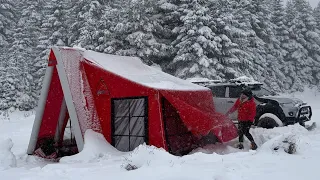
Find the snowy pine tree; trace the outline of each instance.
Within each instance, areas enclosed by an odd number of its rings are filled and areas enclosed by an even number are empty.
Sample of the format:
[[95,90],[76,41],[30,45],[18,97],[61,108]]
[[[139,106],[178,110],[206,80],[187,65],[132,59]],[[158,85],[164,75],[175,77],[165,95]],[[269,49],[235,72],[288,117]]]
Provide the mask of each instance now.
[[[259,66],[263,67],[264,70],[261,75],[261,79],[265,84],[273,89],[279,91],[282,87],[281,86],[284,80],[285,82],[285,77],[279,68],[281,68],[283,63],[283,59],[281,56],[281,52],[280,43],[275,37],[274,33],[275,25],[271,21],[272,14],[271,11],[272,7],[270,1],[262,0],[255,0],[250,3],[248,10],[251,12],[251,25],[257,36],[255,39],[256,43],[254,48],[252,49],[257,60],[255,61]],[[257,54],[257,51],[255,49],[259,50]]]
[[240,46],[232,41],[234,40],[236,31],[235,24],[237,24],[232,13],[233,9],[232,8],[232,2],[228,0],[229,1],[220,0],[216,0],[208,3],[208,7],[210,10],[210,15],[213,19],[210,26],[213,31],[221,38],[220,45],[221,43],[220,49],[221,53],[217,55],[221,62],[224,67],[224,69],[220,71],[224,74],[223,79],[229,79],[234,78],[240,76],[244,74],[241,68],[242,63],[241,61],[241,57],[245,56],[245,52],[243,52]]
[[15,97],[15,87],[17,80],[15,77],[18,72],[15,66],[10,62],[9,57],[8,49],[12,44],[13,39],[12,37],[13,33],[12,29],[14,28],[16,21],[17,16],[15,7],[12,1],[6,0],[2,0],[0,6],[0,85],[1,83],[0,90],[0,110],[9,108],[14,105]]
[[24,0],[25,1],[20,1],[21,5],[19,6],[20,18],[15,29],[14,40],[13,46],[10,50],[11,56],[17,58],[19,67],[21,71],[19,78],[19,86],[21,90],[18,93],[17,104],[19,109],[24,110],[29,110],[35,107],[37,103],[38,97],[40,93],[39,91],[41,83],[37,82],[40,77],[36,73],[38,69],[33,65],[37,64],[36,59],[40,52],[35,49],[39,42],[38,39],[41,33],[39,28],[41,23],[41,15],[39,11],[42,5],[41,1],[36,2],[32,1]]
[[313,14],[316,22],[317,24],[317,29],[320,30],[320,1],[317,6],[314,10]]
[[16,20],[14,7],[13,2],[12,2],[8,0],[3,0],[1,1],[0,12],[0,47],[1,49],[10,44],[10,35],[12,35],[11,28],[13,27],[15,20]]
[[315,26],[316,24],[314,19],[312,16],[312,11],[311,7],[307,1],[303,0],[294,0],[287,3],[286,14],[286,25],[288,26],[289,38],[283,45],[288,52],[284,59],[288,62],[288,68],[291,73],[289,76],[292,80],[292,84],[291,89],[297,89],[302,90],[301,88],[305,85],[317,85],[319,80],[318,77],[319,62],[317,58],[319,52],[318,47],[319,49],[319,35],[315,31]]
[[10,106],[12,106],[21,110],[27,110],[32,109],[35,98],[30,95],[32,95],[31,86],[33,79],[29,70],[29,67],[33,65],[29,62],[34,58],[32,50],[29,45],[32,45],[32,40],[27,37],[23,28],[18,26],[14,31],[14,41],[9,49],[8,54],[8,65],[6,69],[7,71],[6,78],[5,86],[10,87],[4,96],[10,97],[10,100],[6,103]]
[[127,2],[127,6],[126,13],[120,14],[121,18],[126,20],[117,23],[112,29],[113,32],[119,41],[121,42],[115,51],[115,53],[120,55],[137,56],[142,58],[147,64],[160,63],[161,65],[163,59],[167,59],[171,56],[173,51],[169,41],[163,39],[164,29],[162,26],[159,14],[157,7],[157,1],[153,0],[145,1],[147,0],[139,1],[132,0]]
[[199,76],[201,77],[216,78],[216,79],[225,77],[222,71],[224,68],[222,64],[221,59],[219,59],[219,55],[221,55],[221,39],[218,35],[213,32],[210,26],[213,20],[209,14],[209,10],[202,1],[194,0],[187,0],[189,1],[184,1],[180,4],[178,4],[179,11],[177,12],[181,13],[181,18],[180,18],[182,26],[180,27],[176,27],[173,32],[177,34],[177,39],[172,43],[177,50],[177,54],[170,65],[169,64],[170,68],[176,69],[175,75],[182,78]]
[[258,22],[257,17],[254,13],[250,11],[253,7],[252,2],[247,0],[240,0],[238,3],[234,3],[233,7],[234,9],[234,20],[233,27],[234,25],[233,35],[233,39],[232,37],[233,42],[237,43],[241,49],[245,54],[242,53],[239,57],[242,63],[242,73],[246,75],[255,79],[260,79],[264,77],[263,75],[266,71],[266,64],[267,64],[265,56],[266,56],[265,43],[262,39],[258,37],[253,27],[253,24],[259,25],[256,23]]
[[266,36],[267,37],[266,44],[266,50],[267,54],[266,58],[267,62],[267,71],[265,79],[265,83],[269,86],[274,90],[279,91],[288,89],[290,85],[287,83],[287,79],[284,70],[286,64],[284,61],[284,57],[287,52],[282,48],[281,43],[285,36],[284,32],[286,32],[287,27],[283,24],[284,19],[284,15],[283,0],[274,0],[269,4],[265,4],[269,1],[263,1],[264,5],[270,10],[265,12],[264,16],[266,16],[265,22]]
[[[236,65],[234,66],[240,69],[234,69],[238,72],[237,76],[244,75],[251,76],[251,72],[255,70],[252,67],[254,59],[252,54],[248,53],[247,49],[250,43],[250,37],[255,35],[254,31],[251,29],[250,22],[245,18],[248,12],[241,8],[238,2],[234,1],[225,1],[219,0],[212,5],[216,8],[211,8],[215,10],[211,12],[213,15],[218,14],[216,18],[218,25],[219,25],[217,31],[226,35],[231,41],[233,45],[228,47],[227,49],[231,48],[232,54],[236,56],[237,59],[239,59],[240,63],[231,63]],[[226,64],[227,68],[232,64]],[[236,48],[234,47],[236,44]]]
[[296,10],[292,1],[291,0],[287,2],[285,12],[286,10],[285,20],[285,24],[288,28],[287,36],[289,37],[282,42],[282,46],[287,52],[287,53],[284,58],[285,61],[287,65],[285,68],[285,72],[287,75],[288,82],[290,85],[289,89],[296,90],[296,89],[301,90],[302,85],[302,81],[300,78],[301,75],[299,71],[300,67],[302,68],[303,67],[298,65],[299,62],[303,62],[305,57],[304,57],[303,53],[307,52],[306,51],[301,44],[297,41],[295,31],[293,28],[295,27],[296,11]]
[[74,25],[77,29],[73,29],[72,33],[79,34],[77,38],[73,38],[77,40],[72,43],[78,46],[83,47],[87,49],[94,50],[102,52],[104,49],[103,45],[105,42],[105,38],[108,34],[108,30],[106,27],[106,22],[102,19],[104,12],[108,10],[98,1],[86,1],[82,0],[77,2],[73,8],[81,10],[78,12],[76,21]]
[[34,93],[38,93],[40,91],[45,71],[45,67],[47,63],[49,52],[52,46],[67,46],[68,44],[67,28],[66,19],[66,4],[68,4],[68,0],[59,1],[55,0],[51,1],[47,0],[43,0],[36,3],[36,8],[40,13],[42,18],[39,27],[41,33],[38,38],[38,43],[35,49],[36,52],[39,52],[37,57],[36,57],[32,72],[33,76],[35,79],[35,87],[37,87]]

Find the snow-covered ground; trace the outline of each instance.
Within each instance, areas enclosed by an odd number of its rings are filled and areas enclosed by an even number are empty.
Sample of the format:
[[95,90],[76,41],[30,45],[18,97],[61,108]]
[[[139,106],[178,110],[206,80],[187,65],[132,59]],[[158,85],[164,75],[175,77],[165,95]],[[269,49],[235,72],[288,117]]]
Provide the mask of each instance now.
[[[181,157],[175,157],[160,149],[144,145],[139,146],[133,152],[123,153],[116,150],[106,142],[102,136],[91,131],[87,131],[85,138],[87,142],[82,152],[74,156],[62,158],[60,163],[48,162],[36,157],[26,155],[26,151],[33,123],[34,112],[15,112],[7,114],[1,114],[0,119],[0,179],[9,180],[13,180],[17,179],[26,180],[47,179],[45,180],[57,179],[61,180],[68,179],[117,179],[122,180],[127,179],[136,180],[134,179],[189,180],[248,180],[281,179],[299,180],[303,179],[314,180],[318,180],[320,175],[318,171],[318,164],[320,161],[320,130],[316,129],[312,131],[308,131],[300,126],[296,125],[269,130],[257,128],[251,130],[259,146],[257,151],[248,150],[249,144],[246,144],[245,150],[239,150],[232,147],[235,142],[230,142],[224,145],[208,146],[203,149],[197,149],[189,155]],[[312,121],[320,124],[320,94],[310,90],[304,93],[298,93],[293,96],[301,98],[313,106],[313,117]],[[295,154],[288,154],[283,150],[287,148],[288,144],[282,142],[285,140],[296,143],[297,147]],[[129,167],[138,168],[131,171],[125,170]],[[277,146],[278,150],[274,150]]]

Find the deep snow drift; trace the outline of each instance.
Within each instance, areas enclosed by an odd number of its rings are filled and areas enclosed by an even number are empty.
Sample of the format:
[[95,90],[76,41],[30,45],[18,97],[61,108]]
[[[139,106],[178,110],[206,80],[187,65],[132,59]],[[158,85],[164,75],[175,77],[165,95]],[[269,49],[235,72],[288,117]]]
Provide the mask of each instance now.
[[0,170],[8,169],[8,168],[12,167],[16,167],[16,158],[14,154],[12,153],[11,148],[13,147],[13,143],[11,139],[8,139],[1,142],[0,143]]
[[[139,180],[143,179],[194,180],[199,179],[222,180],[238,180],[291,179],[289,180],[299,179],[318,180],[319,176],[317,172],[320,159],[320,131],[316,129],[312,131],[308,131],[299,125],[295,125],[268,130],[260,128],[254,128],[251,131],[259,146],[258,151],[253,151],[249,150],[249,144],[246,140],[245,150],[239,150],[232,147],[237,140],[221,145],[212,145],[194,150],[189,156],[177,157],[171,155],[165,151],[151,146],[141,145],[131,152],[124,153],[118,151],[105,141],[103,136],[90,130],[86,132],[85,139],[85,146],[82,152],[76,155],[62,158],[60,163],[49,162],[33,156],[27,156],[26,151],[30,136],[34,116],[34,112],[14,112],[4,116],[0,115],[0,171],[1,179],[13,180],[18,179],[29,180],[44,179],[49,180],[57,179],[61,180],[66,179],[124,179]],[[314,114],[312,120],[320,123],[320,95],[313,91],[308,91],[304,93],[298,93],[293,96],[301,98],[312,105]],[[295,144],[295,154],[289,154],[285,152],[292,142]]]

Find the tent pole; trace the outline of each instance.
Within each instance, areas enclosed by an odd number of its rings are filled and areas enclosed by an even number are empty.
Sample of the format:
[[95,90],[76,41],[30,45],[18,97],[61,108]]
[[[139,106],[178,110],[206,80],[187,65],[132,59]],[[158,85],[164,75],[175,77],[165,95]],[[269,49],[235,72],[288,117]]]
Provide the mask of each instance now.
[[27,154],[32,155],[35,149],[38,138],[38,136],[41,124],[44,111],[48,94],[52,77],[54,66],[47,66],[45,76],[43,82],[42,90],[41,91],[41,95],[39,99],[36,113],[34,122],[30,139],[27,151]]
[[55,138],[55,142],[58,142],[59,141],[61,137],[60,136],[63,129],[62,130],[64,122],[66,116],[67,110],[65,99],[63,99],[60,112],[57,126],[56,131]]

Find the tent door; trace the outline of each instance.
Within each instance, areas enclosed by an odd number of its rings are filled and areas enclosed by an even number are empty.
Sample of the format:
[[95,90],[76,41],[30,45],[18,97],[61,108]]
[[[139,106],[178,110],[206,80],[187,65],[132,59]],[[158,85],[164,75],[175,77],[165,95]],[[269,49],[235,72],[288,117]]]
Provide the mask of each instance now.
[[133,150],[141,144],[148,143],[147,128],[148,114],[147,107],[148,101],[147,97],[135,97],[131,98],[111,99],[112,107],[112,145],[121,151],[127,152]]
[[167,99],[163,98],[162,99],[162,107],[163,119],[165,130],[166,136],[166,140],[168,144],[168,149],[171,154],[178,155],[185,155],[192,151],[194,149],[198,147],[199,147],[198,140],[197,138],[192,135],[192,134],[187,128],[181,119],[177,110]]

